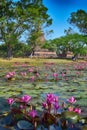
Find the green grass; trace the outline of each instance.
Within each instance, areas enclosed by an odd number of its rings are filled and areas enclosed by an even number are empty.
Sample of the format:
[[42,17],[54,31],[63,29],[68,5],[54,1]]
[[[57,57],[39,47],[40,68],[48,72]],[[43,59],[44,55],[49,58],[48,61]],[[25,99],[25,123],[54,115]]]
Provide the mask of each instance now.
[[[49,59],[35,58],[12,58],[11,60],[5,59],[0,58],[0,65],[3,66],[4,65],[5,67],[5,65],[9,66],[16,62],[26,63],[26,62],[30,64],[31,65],[35,66],[39,65],[39,66],[43,64],[43,62],[47,62],[50,63],[51,62],[61,64],[59,63],[64,64],[69,63],[73,63],[73,61],[68,59]],[[78,62],[81,62],[81,60],[78,60]],[[76,60],[76,62],[77,62],[77,61]]]

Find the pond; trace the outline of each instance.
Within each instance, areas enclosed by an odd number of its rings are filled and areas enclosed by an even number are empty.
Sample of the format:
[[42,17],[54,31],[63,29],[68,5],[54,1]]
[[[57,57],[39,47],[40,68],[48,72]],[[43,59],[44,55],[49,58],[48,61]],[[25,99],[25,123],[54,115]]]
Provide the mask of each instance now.
[[6,100],[10,97],[19,97],[25,94],[27,94],[33,97],[32,102],[32,103],[38,110],[42,108],[40,107],[47,93],[53,93],[59,96],[60,103],[65,102],[67,102],[67,98],[71,97],[69,96],[74,96],[76,99],[77,100],[76,105],[80,106],[82,109],[82,114],[83,116],[87,116],[87,110],[84,108],[87,108],[87,62],[74,62],[66,64],[48,63],[43,63],[43,65],[39,66],[32,66],[28,64],[30,63],[23,63],[18,62],[14,63],[10,66],[1,67],[0,70],[0,111],[1,109],[0,114],[4,113],[9,110],[9,108]]

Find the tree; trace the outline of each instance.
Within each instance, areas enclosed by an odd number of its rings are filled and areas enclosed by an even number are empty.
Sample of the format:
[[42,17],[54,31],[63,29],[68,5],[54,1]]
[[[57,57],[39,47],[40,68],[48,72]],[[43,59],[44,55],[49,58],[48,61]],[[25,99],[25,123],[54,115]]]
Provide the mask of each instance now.
[[37,46],[42,46],[42,44],[40,38],[42,35],[43,31],[41,31],[45,29],[44,28],[48,27],[52,24],[52,20],[48,14],[47,13],[48,9],[44,6],[42,0],[38,0],[34,3],[33,8],[31,6],[31,9],[29,9],[32,16],[31,19],[31,24],[30,22],[31,28],[30,27],[29,32],[28,36],[29,36],[27,41],[30,46],[31,46],[33,55],[34,55],[34,52]]
[[59,55],[63,57],[63,56],[66,57],[68,51],[74,52],[72,53],[76,56],[79,54],[86,54],[87,52],[86,50],[87,46],[87,37],[83,35],[75,33],[74,34],[70,34],[63,36],[59,38],[53,39],[51,42],[51,44],[55,44],[57,48],[57,55]]
[[[42,30],[43,28],[52,24],[52,20],[48,14],[47,13],[47,8],[43,5],[42,0],[36,0],[38,1],[32,0],[21,0],[17,2],[13,2],[12,0],[2,0],[4,1],[0,3],[0,37],[1,41],[5,43],[7,46],[7,56],[10,58],[12,55],[12,49],[13,49],[15,45],[23,35],[27,32],[28,36],[28,39],[33,39],[33,41],[37,41],[36,40],[40,34],[38,32],[38,26],[40,26]],[[34,30],[33,36],[31,36],[32,34],[32,30]],[[31,38],[32,37],[34,38]],[[27,42],[27,39],[26,40]]]
[[72,28],[70,26],[69,28],[64,30],[64,33],[67,35],[75,33],[74,32]]
[[42,47],[42,48],[47,49],[50,51],[56,51],[56,44],[54,44],[53,40],[47,40],[43,46]]
[[13,53],[14,57],[26,57],[30,56],[31,52],[31,49],[29,45],[24,43],[16,43],[13,49]]
[[70,18],[68,20],[69,23],[77,27],[81,33],[85,34],[86,36],[87,34],[87,12],[83,10],[77,10],[77,12],[72,12]]
[[0,44],[0,57],[1,57],[5,58],[6,56],[6,51],[7,49],[5,44]]
[[20,36],[23,32],[24,30],[25,24],[24,26],[23,22],[20,22],[20,17],[17,16],[19,15],[15,15],[19,13],[20,12],[16,10],[17,6],[16,3],[15,3],[11,0],[3,0],[5,1],[1,2],[0,7],[1,5],[0,12],[0,38],[3,43],[6,44],[7,48],[7,56],[9,59],[12,55],[12,48],[14,47],[15,43],[17,43]]

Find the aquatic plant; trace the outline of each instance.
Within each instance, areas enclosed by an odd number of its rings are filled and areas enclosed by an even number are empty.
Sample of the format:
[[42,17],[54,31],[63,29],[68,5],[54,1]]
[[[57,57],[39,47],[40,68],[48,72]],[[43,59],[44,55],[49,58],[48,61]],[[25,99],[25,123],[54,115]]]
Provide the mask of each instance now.
[[[45,99],[43,103],[42,101],[42,105],[43,111],[39,111],[32,106],[32,100],[31,96],[27,95],[21,96],[23,97],[9,98],[7,100],[8,104],[11,106],[10,108],[9,114],[7,115],[8,117],[10,113],[11,118],[9,126],[13,125],[13,126],[17,125],[15,126],[22,129],[25,127],[25,129],[32,130],[41,130],[42,127],[45,130],[46,127],[49,130],[49,128],[56,130],[60,129],[71,128],[72,126],[76,129],[76,123],[79,122],[80,118],[79,114],[81,113],[81,109],[74,106],[73,106],[76,101],[75,97],[73,97],[73,96],[68,99],[67,100],[70,105],[65,105],[65,103],[60,104],[59,99],[59,97],[52,93],[48,93]],[[28,125],[27,126],[23,125],[24,123]],[[80,126],[77,127],[78,129]]]

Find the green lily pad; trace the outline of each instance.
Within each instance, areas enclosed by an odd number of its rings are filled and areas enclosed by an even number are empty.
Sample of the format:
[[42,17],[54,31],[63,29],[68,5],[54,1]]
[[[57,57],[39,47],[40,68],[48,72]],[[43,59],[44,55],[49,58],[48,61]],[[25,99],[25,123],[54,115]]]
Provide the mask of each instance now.
[[80,117],[77,113],[73,112],[68,112],[70,111],[66,112],[63,112],[62,115],[65,119],[70,120],[74,123],[77,123],[79,121]]
[[18,128],[26,130],[33,130],[34,128],[34,126],[29,122],[25,120],[21,120],[17,122],[17,124]]

